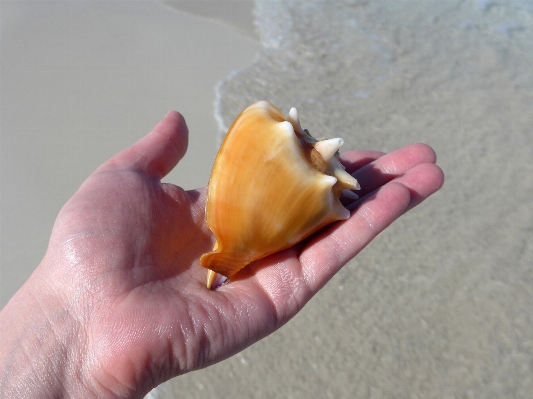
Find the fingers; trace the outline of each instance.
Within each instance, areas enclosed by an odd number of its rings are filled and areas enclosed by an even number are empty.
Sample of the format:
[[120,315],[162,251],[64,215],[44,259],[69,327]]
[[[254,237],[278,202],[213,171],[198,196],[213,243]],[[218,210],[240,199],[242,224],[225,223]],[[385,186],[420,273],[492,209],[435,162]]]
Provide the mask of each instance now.
[[360,183],[362,189],[357,193],[362,195],[360,199],[348,205],[347,208],[352,211],[362,203],[382,185],[390,181],[400,183],[409,189],[411,198],[406,211],[413,208],[442,187],[444,180],[444,176],[442,170],[434,164],[436,157],[434,152],[429,146],[422,144],[413,144],[386,155],[369,164],[357,171],[354,175]]
[[121,152],[102,165],[102,168],[131,168],[156,179],[160,179],[170,172],[183,157],[187,149],[188,143],[188,130],[183,116],[177,112],[171,111],[165,117],[152,131],[134,144]]
[[[362,167],[352,174],[359,180],[363,197],[347,208],[353,211],[350,219],[327,229],[308,244],[301,253],[300,260],[306,280],[313,292],[319,289],[349,260],[359,252],[384,229],[405,212],[419,204],[442,186],[444,177],[441,169],[434,164],[436,157],[434,152],[429,146],[422,144],[414,144],[378,158]],[[360,156],[355,163],[359,162]]]
[[444,182],[444,175],[441,169],[437,166],[433,164],[420,164],[411,169],[403,175],[392,180],[392,182],[401,183],[410,190],[410,201],[404,213],[413,208],[422,202],[428,197],[440,189]]
[[[395,220],[408,210],[421,202],[440,188],[443,182],[443,172],[434,164],[436,158],[432,148],[422,144],[415,144],[386,155],[372,151],[356,151],[342,154],[341,158],[344,165],[362,182],[365,198],[357,202],[358,207],[353,211],[349,219],[329,226],[308,241],[289,249],[262,259],[240,272],[240,278],[218,291],[241,295],[246,288],[246,298],[257,307],[263,295],[268,299],[265,314],[273,315],[271,325],[278,327],[291,317],[349,261]],[[261,317],[261,321],[265,324],[266,317]]]
[[299,258],[307,285],[313,293],[319,290],[341,267],[358,253],[382,231],[403,213],[410,203],[410,190],[402,184],[391,182],[375,192],[353,212],[350,219],[326,229],[308,244],[301,253]]
[[419,164],[434,164],[436,161],[436,155],[432,148],[424,144],[412,144],[387,154],[364,166],[355,171],[353,175],[359,182],[361,189],[357,194],[362,197],[372,192],[386,183],[404,174]]

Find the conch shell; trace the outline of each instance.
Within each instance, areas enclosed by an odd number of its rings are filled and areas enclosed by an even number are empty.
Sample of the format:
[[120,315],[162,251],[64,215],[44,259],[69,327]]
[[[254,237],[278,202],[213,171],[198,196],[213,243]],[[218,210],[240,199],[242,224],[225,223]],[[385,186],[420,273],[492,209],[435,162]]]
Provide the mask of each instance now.
[[253,261],[292,246],[328,224],[335,221],[349,218],[350,213],[340,202],[341,194],[354,199],[358,197],[351,190],[359,189],[358,181],[345,171],[338,158],[338,151],[343,142],[341,138],[317,140],[301,127],[296,109],[292,107],[286,120],[280,110],[268,102],[260,101],[246,108],[237,118],[229,130],[218,153],[212,170],[207,192],[206,223],[217,239],[212,252],[204,254],[200,260],[201,265],[209,269],[207,285],[210,289],[217,272],[228,278]]

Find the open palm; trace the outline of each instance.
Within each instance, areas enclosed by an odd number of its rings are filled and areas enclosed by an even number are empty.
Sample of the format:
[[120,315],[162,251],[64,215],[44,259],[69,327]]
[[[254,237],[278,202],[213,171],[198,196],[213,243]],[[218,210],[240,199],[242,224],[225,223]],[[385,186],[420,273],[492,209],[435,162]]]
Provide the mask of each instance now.
[[230,283],[210,292],[205,286],[206,270],[199,265],[199,256],[211,250],[214,238],[204,222],[205,190],[185,191],[178,187],[159,182],[184,156],[187,146],[187,128],[181,115],[172,111],[151,133],[98,168],[67,203],[58,216],[46,255],[34,278],[47,281],[54,296],[72,317],[77,335],[83,342],[82,366],[90,375],[91,390],[101,397],[104,392],[121,396],[140,397],[158,384],[174,376],[212,364],[237,352],[277,329],[297,313],[304,305],[337,271],[395,219],[439,189],[443,181],[443,174],[435,164],[435,153],[428,147],[418,143],[388,154],[371,151],[354,151],[341,155],[345,167],[360,181],[362,198],[350,206],[353,210],[350,219],[333,224],[299,245],[255,262],[236,275]]

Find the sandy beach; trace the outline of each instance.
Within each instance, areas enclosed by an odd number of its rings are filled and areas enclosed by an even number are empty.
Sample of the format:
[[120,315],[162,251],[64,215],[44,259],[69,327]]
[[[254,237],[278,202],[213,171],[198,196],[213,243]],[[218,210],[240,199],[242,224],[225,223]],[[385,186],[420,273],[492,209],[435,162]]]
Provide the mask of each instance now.
[[2,174],[1,183],[2,200],[1,227],[1,301],[2,307],[28,277],[44,255],[54,220],[62,206],[81,184],[100,164],[150,131],[169,110],[177,110],[185,116],[190,133],[188,155],[182,160],[180,172],[172,171],[165,180],[189,189],[206,186],[218,145],[217,137],[218,127],[214,114],[215,84],[231,72],[252,62],[260,45],[250,37],[218,22],[180,12],[166,4],[155,1],[125,2],[54,2],[2,2],[1,93]]
[[297,316],[277,332],[220,364],[170,380],[150,393],[148,398],[530,398],[533,387],[533,172],[532,76],[533,1],[466,0],[462,1],[339,1],[326,6],[323,2],[216,1],[196,2],[166,0],[126,2],[5,2],[1,3],[0,94],[1,171],[0,258],[0,307],[4,305],[42,259],[54,219],[63,204],[98,165],[148,132],[172,108],[184,114],[190,130],[189,156],[164,180],[189,188],[205,186],[220,138],[242,108],[260,99],[268,99],[286,113],[292,105],[297,107],[304,127],[319,136],[345,138],[344,149],[371,149],[390,151],[413,142],[425,142],[434,148],[447,180],[441,191],[400,219],[343,268]]

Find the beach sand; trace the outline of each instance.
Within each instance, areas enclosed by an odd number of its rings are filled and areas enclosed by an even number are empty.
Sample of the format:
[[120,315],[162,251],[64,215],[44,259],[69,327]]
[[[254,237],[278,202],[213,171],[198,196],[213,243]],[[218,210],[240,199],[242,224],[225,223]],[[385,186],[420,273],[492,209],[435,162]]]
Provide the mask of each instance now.
[[[239,111],[258,99],[269,99],[286,113],[290,106],[297,106],[303,126],[318,136],[343,136],[346,150],[355,148],[389,151],[413,142],[426,142],[435,148],[447,180],[440,192],[396,222],[342,269],[292,321],[271,336],[217,365],[173,379],[150,393],[151,398],[529,398],[533,389],[533,171],[533,78],[532,73],[533,1],[338,1],[325,7],[325,2],[272,2],[256,0],[257,32],[250,23],[251,2],[231,2],[239,12],[215,12],[204,4],[220,7],[220,2],[124,2],[102,7],[100,3],[54,3],[53,8],[37,3],[2,3],[1,93],[2,175],[1,252],[2,306],[42,258],[55,214],[90,172],[103,161],[147,132],[170,109],[178,109],[187,118],[192,141],[182,167],[165,180],[191,188],[205,185],[218,140]],[[120,52],[108,50],[109,42]]]
[[69,2],[2,2],[1,7],[1,147],[1,301],[2,308],[39,263],[46,249],[53,222],[62,206],[88,176],[103,162],[147,133],[171,110],[179,110],[186,119],[190,133],[188,152],[177,170],[172,171],[165,180],[189,189],[206,186],[218,145],[217,134],[219,129],[214,115],[215,85],[232,71],[252,62],[259,47],[258,42],[234,29],[216,22],[186,14],[157,1]]

